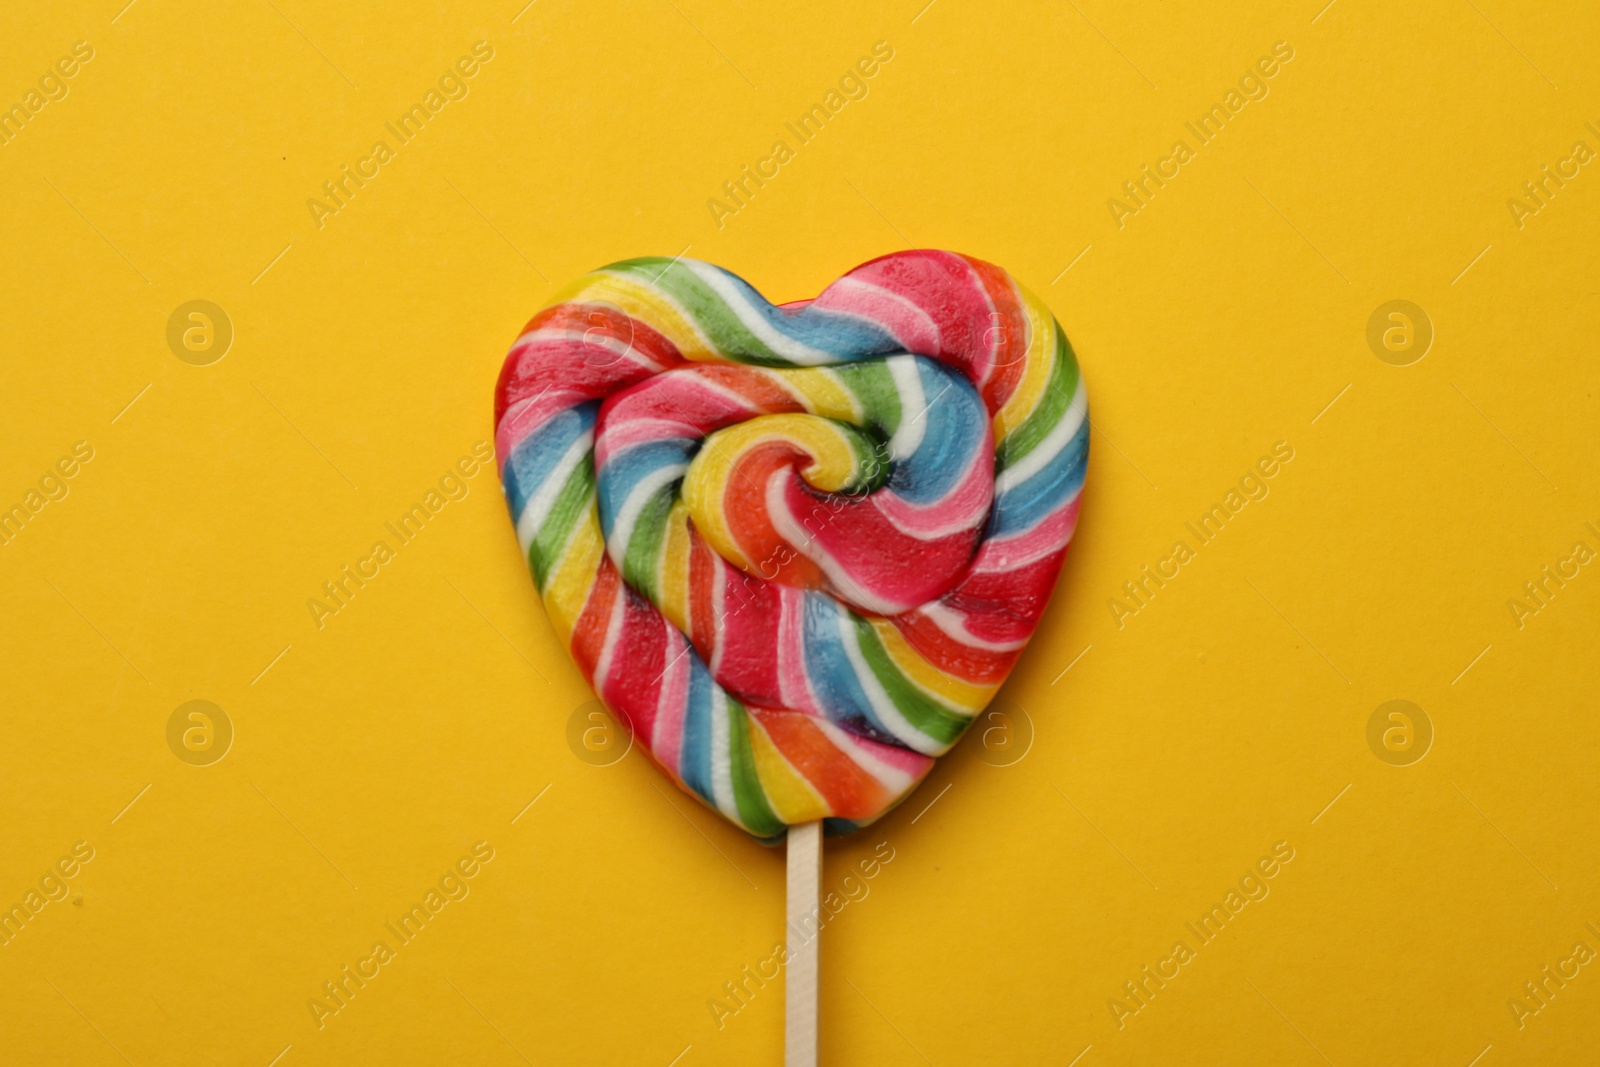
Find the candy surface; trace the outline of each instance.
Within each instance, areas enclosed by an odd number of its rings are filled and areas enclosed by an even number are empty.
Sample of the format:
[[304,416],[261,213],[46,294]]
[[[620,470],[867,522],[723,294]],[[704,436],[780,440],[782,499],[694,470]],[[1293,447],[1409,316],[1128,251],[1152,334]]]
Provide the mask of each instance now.
[[906,796],[959,738],[1008,675],[1043,613],[1076,523],[1088,451],[1087,396],[1069,343],[1047,308],[996,266],[946,251],[906,251],[853,269],[814,300],[774,307],[741,279],[708,263],[650,258],[620,262],[577,279],[529,322],[505,361],[496,395],[496,446],[504,489],[520,543],[552,623],[595,691],[677,784],[753,835],[773,840],[790,824],[822,819],[844,832],[874,820]]

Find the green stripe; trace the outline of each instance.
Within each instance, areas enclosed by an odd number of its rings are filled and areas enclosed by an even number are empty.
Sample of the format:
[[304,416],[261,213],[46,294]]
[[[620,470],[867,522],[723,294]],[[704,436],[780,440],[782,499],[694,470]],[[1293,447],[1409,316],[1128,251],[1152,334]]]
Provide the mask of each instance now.
[[1077,363],[1064,331],[1052,319],[1057,339],[1055,363],[1039,404],[1031,415],[1003,441],[996,442],[996,473],[1018,462],[1042,442],[1058,424],[1068,406],[1077,387],[1079,374]]
[[708,337],[715,349],[733,361],[772,366],[795,366],[792,361],[777,354],[745,327],[726,302],[687,267],[675,265],[662,270],[646,263],[628,264],[626,270],[666,293],[678,303]]
[[879,456],[881,447],[871,435],[854,425],[835,419],[827,418],[827,422],[837,429],[851,451],[853,466],[849,477],[840,492],[847,495],[856,495],[876,489],[887,480],[888,468],[887,463],[875,463],[875,457]]
[[679,482],[658,490],[640,510],[624,556],[623,576],[625,581],[653,603],[659,603],[658,590],[658,573],[662,542],[666,537],[668,525],[667,520]]
[[874,462],[879,448],[872,438],[851,426],[847,438],[853,454],[854,466],[850,480],[844,492],[854,494],[876,489],[886,478],[886,469]]
[[657,271],[665,269],[667,264],[674,262],[666,257],[649,256],[632,258],[612,263],[600,269],[602,271],[615,271],[629,273],[635,273],[639,270],[654,267]]
[[854,395],[862,408],[865,426],[887,438],[896,432],[903,416],[900,393],[888,368],[881,359],[869,362],[839,365],[831,368],[843,383]]
[[970,717],[957,713],[930,698],[905,677],[894,664],[871,625],[857,616],[854,620],[860,649],[870,668],[896,707],[912,726],[932,739],[945,744],[954,743],[972,721]]
[[596,507],[594,477],[592,459],[587,457],[574,467],[543,524],[537,533],[529,549],[529,562],[540,594],[544,592],[551,568],[560,558],[580,517],[588,510]]
[[862,411],[862,425],[859,431],[860,443],[865,445],[865,454],[857,442],[858,471],[870,475],[850,492],[875,492],[887,482],[892,471],[892,463],[886,446],[900,424],[903,414],[900,394],[892,376],[881,359],[869,362],[831,366],[841,385],[853,395]]
[[728,712],[728,740],[732,787],[741,822],[748,831],[758,837],[773,838],[784,830],[784,825],[776,816],[768,803],[755,768],[747,711],[741,703],[730,695],[726,697]]

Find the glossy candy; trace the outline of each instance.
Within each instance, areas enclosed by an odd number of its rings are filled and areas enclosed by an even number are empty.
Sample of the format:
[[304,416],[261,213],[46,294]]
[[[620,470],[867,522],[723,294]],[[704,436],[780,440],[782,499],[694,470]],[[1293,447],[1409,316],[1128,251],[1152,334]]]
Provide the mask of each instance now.
[[1046,307],[996,266],[950,252],[912,250],[855,268],[812,301],[774,307],[738,277],[704,262],[650,258],[617,263],[578,279],[527,325],[506,359],[496,394],[496,452],[517,535],[553,624],[591,685],[674,781],[756,837],[778,838],[786,825],[825,818],[836,832],[872,821],[906,796],[957,740],[1010,672],[1042,614],[1076,523],[1089,446],[1086,395],[1070,345]]

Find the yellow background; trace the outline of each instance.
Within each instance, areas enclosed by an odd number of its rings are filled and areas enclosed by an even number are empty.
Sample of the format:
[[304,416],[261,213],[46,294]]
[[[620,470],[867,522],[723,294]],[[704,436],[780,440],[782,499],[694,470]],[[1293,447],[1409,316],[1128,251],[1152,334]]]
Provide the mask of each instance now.
[[[6,225],[0,265],[0,504],[13,505],[80,439],[96,456],[0,553],[4,741],[0,745],[0,902],[18,901],[80,839],[96,856],[0,955],[0,1061],[31,1064],[778,1063],[782,990],[773,983],[719,1030],[706,1003],[781,937],[783,861],[672,789],[637,755],[597,768],[568,749],[568,718],[591,697],[542,616],[489,472],[319,631],[305,603],[490,431],[491,391],[505,348],[555,285],[619,257],[684,253],[729,267],[778,301],[810,296],[855,263],[906,245],[958,249],[1001,264],[1053,305],[1085,367],[1096,429],[1083,519],[1048,618],[1002,696],[1021,710],[991,728],[991,755],[1034,733],[1022,760],[994,767],[975,732],[901,809],[856,838],[828,844],[826,885],[885,840],[896,855],[823,936],[822,1053],[827,1064],[1592,1063],[1600,1036],[1600,963],[1590,963],[1520,1030],[1506,1002],[1600,926],[1595,637],[1600,575],[1591,563],[1519,630],[1506,602],[1600,523],[1595,394],[1600,176],[1592,162],[1520,229],[1505,202],[1581,139],[1600,150],[1600,26],[1581,4],[1504,2],[1210,4],[1075,2],[738,5],[710,0],[357,5],[102,0],[16,7],[0,44],[0,101],[19,100],[78,39],[96,55],[0,154]],[[414,942],[319,1030],[306,1004],[478,840],[496,856]],[[1280,439],[1296,450],[1270,487],[1121,629],[1106,605]],[[1278,840],[1296,851],[1270,887],[1120,1030],[1107,1005]],[[305,204],[480,39],[495,57],[347,206],[318,229]],[[745,208],[718,228],[706,204],[881,39],[895,57]],[[1120,230],[1106,204],[1281,40],[1295,58]],[[1437,334],[1425,359],[1395,368],[1367,348],[1367,317],[1391,298],[1420,304]],[[222,706],[237,734],[220,763],[186,766],[166,745],[167,718],[191,698]],[[1391,767],[1367,748],[1367,719],[1393,698],[1423,707],[1436,735],[1420,763]],[[232,350],[210,367],[181,363],[165,341],[174,308],[213,300],[234,324]]]

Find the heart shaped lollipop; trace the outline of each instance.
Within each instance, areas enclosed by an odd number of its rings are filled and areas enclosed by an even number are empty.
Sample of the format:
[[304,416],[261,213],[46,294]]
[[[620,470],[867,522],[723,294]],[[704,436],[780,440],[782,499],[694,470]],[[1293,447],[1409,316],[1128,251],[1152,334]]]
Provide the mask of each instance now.
[[854,268],[813,300],[775,307],[737,276],[704,262],[650,258],[619,262],[577,279],[529,322],[506,358],[496,394],[496,451],[516,533],[552,623],[593,688],[675,783],[754,836],[776,840],[789,826],[819,821],[844,832],[876,819],[908,795],[987,704],[1014,665],[1043,613],[1076,523],[1088,450],[1087,396],[1069,343],[1048,309],[997,266],[951,252],[910,250]]

